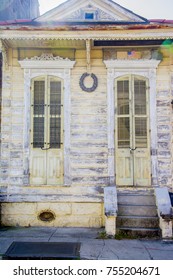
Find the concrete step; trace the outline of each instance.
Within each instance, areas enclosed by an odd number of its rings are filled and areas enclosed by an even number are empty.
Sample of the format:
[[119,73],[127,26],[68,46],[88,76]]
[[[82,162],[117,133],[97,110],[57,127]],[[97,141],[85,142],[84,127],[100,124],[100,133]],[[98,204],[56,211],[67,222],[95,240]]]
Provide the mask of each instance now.
[[117,236],[122,237],[132,237],[136,238],[147,237],[160,237],[160,229],[158,228],[141,228],[135,227],[131,228],[127,227],[121,227],[117,228]]
[[129,187],[118,187],[117,190],[117,194],[125,194],[129,195],[131,194],[135,195],[133,194],[142,195],[154,195],[154,189],[152,188],[145,188],[139,187],[141,188]]
[[138,237],[152,237],[159,236],[160,232],[159,227],[159,222],[154,192],[153,188],[122,188],[118,188],[117,192],[118,204],[118,212],[116,224],[117,226],[117,232],[120,236],[133,237],[137,238]]
[[143,228],[141,227],[148,228],[158,228],[159,226],[159,218],[155,217],[137,216],[118,216],[116,221],[117,225],[117,227],[132,227]]
[[144,206],[146,205],[123,205],[118,203],[118,216],[142,216],[153,217],[158,217],[157,210],[156,206],[150,205]]
[[135,205],[155,205],[156,201],[155,203],[155,197],[154,195],[150,195],[134,194],[118,194],[118,203],[128,205],[128,204]]

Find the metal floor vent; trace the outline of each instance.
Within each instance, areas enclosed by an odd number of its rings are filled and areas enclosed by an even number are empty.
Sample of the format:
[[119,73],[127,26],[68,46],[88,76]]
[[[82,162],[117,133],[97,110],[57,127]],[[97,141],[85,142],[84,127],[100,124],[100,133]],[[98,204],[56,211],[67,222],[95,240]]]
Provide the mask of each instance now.
[[77,259],[76,260],[80,258],[80,243],[58,242],[13,242],[3,256],[3,260],[73,260]]

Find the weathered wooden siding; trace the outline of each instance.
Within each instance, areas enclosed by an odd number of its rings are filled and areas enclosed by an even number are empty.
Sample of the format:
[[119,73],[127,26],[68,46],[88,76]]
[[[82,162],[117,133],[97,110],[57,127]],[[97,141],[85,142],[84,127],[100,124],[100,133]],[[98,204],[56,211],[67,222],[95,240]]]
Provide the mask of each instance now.
[[[10,58],[9,62],[9,67],[5,70],[3,78],[3,89],[2,104],[3,102],[2,111],[2,156],[1,160],[3,168],[2,169],[2,179],[1,183],[8,186],[12,184],[16,185],[22,185],[24,177],[23,164],[23,126],[24,118],[23,120],[24,106],[23,98],[24,94],[23,74],[21,69],[15,64],[16,57],[15,56],[15,52],[10,51],[9,54]],[[14,58],[12,61],[12,56],[14,53]]]
[[[106,72],[105,68],[102,62],[102,51],[94,51],[92,54],[92,72],[98,76],[99,82],[99,86],[95,92],[89,93],[82,91],[79,85],[79,80],[81,76],[86,70],[86,62],[85,51],[76,51],[76,66],[71,75],[72,84],[71,89],[71,174],[72,186],[103,186],[108,184],[107,155],[107,115]],[[23,70],[19,67],[18,60],[18,54],[17,50],[10,50],[11,57],[9,69],[5,71],[4,79],[3,108],[3,120],[5,124],[2,124],[3,130],[3,137],[2,146],[3,150],[2,159],[2,163],[4,167],[3,171],[3,182],[10,186],[23,186],[28,180],[28,172],[24,169],[25,163],[23,162],[24,144],[24,101],[24,93]],[[39,51],[29,54],[31,56],[37,54]],[[6,157],[6,162],[4,161]]]
[[161,47],[161,50],[163,57],[162,61],[159,66],[157,73],[157,120],[158,126],[157,124],[158,142],[158,182],[159,186],[168,186],[171,190],[172,186],[172,129],[172,104],[171,106],[172,95],[171,91],[172,85],[172,76],[171,72],[173,67],[171,59],[171,49],[167,47]]
[[85,92],[80,88],[79,83],[80,78],[83,73],[87,72],[86,65],[86,51],[76,51],[76,66],[72,71],[72,88],[71,111],[71,166],[72,186],[79,186],[83,187],[90,186],[106,186],[108,182],[107,155],[107,105],[106,82],[106,70],[102,61],[102,51],[101,50],[91,52],[91,72],[97,75],[99,83],[98,84],[98,88],[92,93]]

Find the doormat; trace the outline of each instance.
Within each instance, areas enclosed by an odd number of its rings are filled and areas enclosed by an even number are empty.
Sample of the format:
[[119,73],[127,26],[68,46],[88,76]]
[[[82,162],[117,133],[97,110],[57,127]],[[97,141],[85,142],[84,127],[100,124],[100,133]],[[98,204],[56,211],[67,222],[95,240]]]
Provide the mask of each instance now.
[[58,242],[13,242],[5,253],[2,257],[3,260],[75,260],[80,259],[80,243]]

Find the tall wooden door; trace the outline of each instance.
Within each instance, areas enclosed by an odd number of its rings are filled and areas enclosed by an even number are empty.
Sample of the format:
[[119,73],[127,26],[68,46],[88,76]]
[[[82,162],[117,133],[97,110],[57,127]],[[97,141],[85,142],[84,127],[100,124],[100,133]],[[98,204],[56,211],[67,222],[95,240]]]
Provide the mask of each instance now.
[[44,185],[59,185],[63,184],[63,90],[62,81],[56,77],[50,76],[45,76],[34,79],[32,83],[31,116],[31,149],[30,172],[30,180],[31,184]]
[[130,75],[125,77],[120,78],[115,81],[115,92],[116,90],[115,99],[115,138],[116,156],[115,154],[116,162],[116,185],[135,186],[150,186],[151,182],[150,157],[149,113],[148,94],[148,80],[139,76]]

